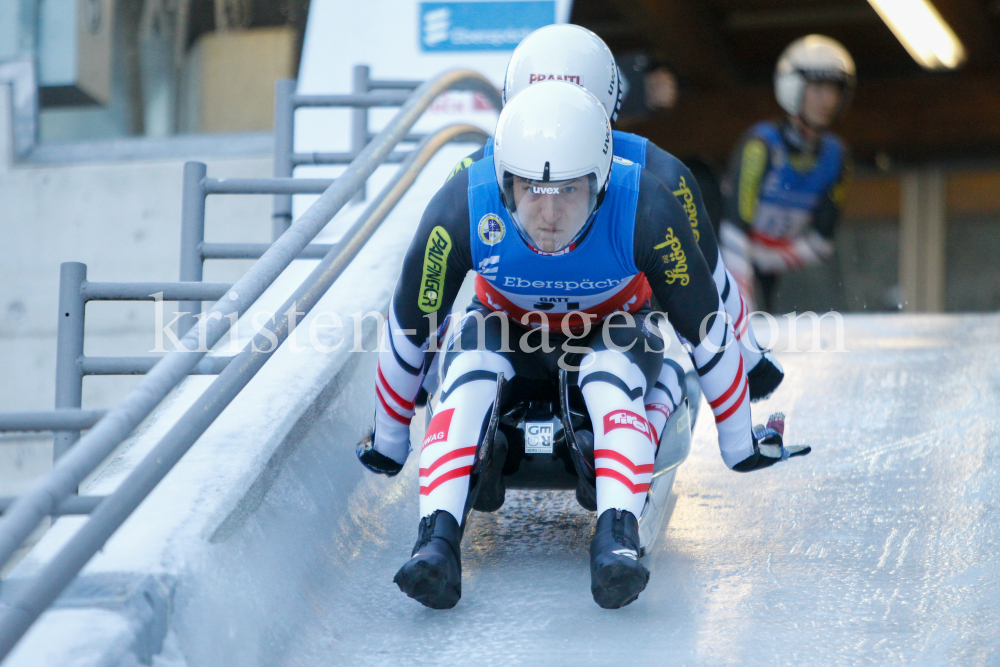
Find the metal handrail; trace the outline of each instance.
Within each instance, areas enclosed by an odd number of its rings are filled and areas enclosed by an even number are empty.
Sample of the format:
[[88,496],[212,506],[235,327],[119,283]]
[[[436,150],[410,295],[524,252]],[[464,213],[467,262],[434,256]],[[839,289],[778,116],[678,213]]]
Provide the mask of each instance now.
[[[85,514],[90,514],[106,496],[85,496],[71,495],[62,501],[53,511],[53,516]],[[4,511],[17,500],[15,498],[0,498],[0,511]]]
[[[501,105],[499,93],[485,77],[471,70],[453,70],[420,85],[388,124],[360,153],[344,173],[281,235],[241,279],[183,337],[178,348],[161,359],[123,401],[100,420],[56,462],[50,472],[13,503],[0,520],[0,566],[5,565],[42,519],[57,512],[63,500],[75,493],[81,482],[123,441],[198,364],[231,327],[230,314],[242,315],[360,189],[440,93],[449,90],[475,90],[482,93],[499,109]],[[289,332],[289,312],[307,313],[350,262],[414,180],[425,164],[446,142],[476,134],[487,137],[479,128],[465,125],[449,127],[424,140],[405,161],[398,173],[347,234],[345,244],[335,246],[282,308],[283,319],[259,334],[228,366],[113,494],[100,502],[83,526],[0,616],[0,661],[6,656],[33,623],[261,367],[276,347],[259,338],[277,334],[279,346]]]
[[[408,98],[406,94],[386,94],[391,90],[414,91],[423,82],[410,80],[384,80],[372,79],[368,65],[357,65],[352,72],[352,95],[309,95],[296,93],[296,81],[289,79],[279,79],[275,85],[274,110],[275,127],[274,176],[278,178],[291,178],[296,165],[345,165],[351,163],[375,135],[368,130],[369,109],[379,106],[392,106],[391,102],[396,101],[401,104]],[[293,131],[295,111],[299,108],[317,108],[338,106],[351,108],[350,150],[343,152],[326,152],[298,153],[294,152]],[[288,194],[277,194],[274,199],[272,230],[273,238],[277,238],[291,225],[292,201]],[[383,164],[399,163],[406,159],[406,150],[388,155]],[[404,138],[405,142],[419,142],[423,137],[412,133]],[[499,96],[495,90],[482,91],[495,103]],[[355,199],[364,200],[364,186]]]
[[232,283],[210,282],[130,282],[126,283],[112,282],[93,282],[85,281],[79,289],[84,301],[108,301],[117,300],[140,301],[152,301],[161,300],[170,301],[196,298],[218,300],[227,294],[232,287]]
[[61,409],[63,410],[27,411],[0,413],[0,431],[24,432],[58,430],[77,430],[90,428],[100,420],[106,414],[106,410]]
[[[270,246],[270,243],[201,243],[201,255],[203,259],[260,259]],[[302,259],[320,259],[326,255],[335,244],[318,244],[314,243],[308,245],[297,258]]]

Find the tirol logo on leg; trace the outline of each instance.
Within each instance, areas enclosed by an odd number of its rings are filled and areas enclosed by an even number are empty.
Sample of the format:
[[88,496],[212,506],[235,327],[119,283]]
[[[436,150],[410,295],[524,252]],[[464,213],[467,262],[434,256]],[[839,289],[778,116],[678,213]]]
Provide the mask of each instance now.
[[455,409],[451,408],[440,412],[434,415],[429,424],[423,442],[423,448],[436,443],[446,440],[450,429],[450,425]]
[[662,413],[668,420],[672,413],[670,406],[662,403],[651,403],[645,405],[646,411],[656,411]]
[[615,429],[626,428],[634,430],[642,434],[652,441],[652,430],[650,425],[645,418],[631,411],[625,410],[616,410],[606,415],[604,419],[604,433],[607,434]]

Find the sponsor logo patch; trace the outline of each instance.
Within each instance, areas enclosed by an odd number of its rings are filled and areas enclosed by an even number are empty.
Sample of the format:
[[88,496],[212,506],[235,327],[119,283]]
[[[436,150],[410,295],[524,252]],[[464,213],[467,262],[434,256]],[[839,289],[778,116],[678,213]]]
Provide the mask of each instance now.
[[505,235],[505,227],[503,221],[496,215],[491,213],[483,216],[479,223],[478,228],[479,236],[483,243],[492,246],[502,241]]
[[680,176],[678,184],[679,189],[672,191],[682,205],[688,217],[696,241],[700,241],[700,233],[698,227],[697,208],[694,202],[694,198],[693,193],[688,185],[684,176]]
[[644,417],[628,410],[617,410],[606,415],[604,419],[604,433],[607,434],[614,430],[624,428],[630,429],[641,433],[652,441],[652,430],[650,425]]
[[437,413],[432,418],[428,426],[423,442],[423,447],[425,448],[430,445],[446,440],[450,430],[450,425],[455,409],[451,408]]
[[687,286],[690,281],[686,259],[686,255],[682,247],[681,242],[675,235],[671,227],[668,227],[664,242],[654,246],[655,250],[666,251],[662,256],[663,265],[668,266],[664,272],[666,285],[679,282],[681,286]]
[[645,406],[647,411],[654,411],[659,412],[664,415],[668,420],[672,413],[671,407],[667,405],[662,403],[650,403]]
[[633,164],[633,162],[625,158],[620,157],[616,155],[613,157],[613,161],[620,164],[627,166]]
[[635,561],[638,561],[638,555],[636,551],[631,549],[619,549],[612,551],[613,554],[627,557]]
[[582,77],[578,75],[552,74],[531,74],[529,77],[529,85],[537,82],[553,80],[570,82],[583,87]]
[[448,233],[442,226],[435,226],[428,239],[425,252],[418,304],[421,311],[427,313],[436,312],[441,304],[441,295],[444,285],[447,266],[447,260],[453,245]]
[[499,256],[492,255],[479,262],[477,272],[486,279],[492,282],[496,280],[500,260]]
[[577,292],[582,291],[605,290],[613,288],[625,281],[612,278],[594,281],[587,279],[576,281],[570,280],[566,281],[536,280],[529,280],[516,276],[504,276],[502,287],[509,288],[524,289],[528,288]]
[[466,157],[461,160],[453,169],[446,180],[446,181],[450,180],[456,175],[464,169],[466,169],[471,166],[473,162],[472,158]]
[[554,425],[550,422],[526,422],[524,427],[525,435],[525,454],[549,454],[553,453],[554,439]]

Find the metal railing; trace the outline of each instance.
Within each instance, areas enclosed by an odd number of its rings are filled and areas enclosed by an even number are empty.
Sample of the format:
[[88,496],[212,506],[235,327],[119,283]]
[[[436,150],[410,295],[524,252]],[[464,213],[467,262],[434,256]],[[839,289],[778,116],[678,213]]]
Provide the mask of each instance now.
[[[471,125],[454,125],[422,138],[417,146],[399,159],[401,167],[337,244],[331,245],[321,261],[255,338],[237,356],[226,359],[215,380],[110,495],[102,498],[75,496],[80,483],[112,453],[176,386],[199,367],[203,358],[292,261],[302,256],[315,236],[358,193],[378,166],[399,156],[392,150],[401,142],[414,140],[409,131],[438,95],[447,90],[480,91],[499,110],[501,96],[488,80],[471,70],[453,70],[420,85],[409,96],[393,95],[392,101],[403,106],[387,126],[353,156],[348,167],[295,222],[270,245],[245,275],[231,286],[182,283],[167,284],[85,283],[85,270],[72,297],[81,323],[90,285],[97,285],[90,294],[143,299],[142,290],[151,288],[197,305],[197,299],[219,298],[183,335],[177,348],[145,369],[137,361],[89,362],[91,370],[101,366],[145,372],[145,376],[119,405],[103,414],[79,409],[79,395],[64,397],[63,402],[75,401],[74,410],[0,415],[0,424],[37,429],[60,429],[77,434],[78,441],[66,445],[50,471],[29,490],[6,507],[0,523],[0,567],[7,563],[38,524],[47,516],[71,512],[90,516],[50,561],[0,611],[0,660],[4,659],[35,620],[47,608],[257,372],[288,335],[292,318],[306,315],[349,264],[414,181],[431,157],[448,142],[487,138],[485,132]],[[278,191],[281,197],[318,187],[315,181],[292,182],[288,173],[275,180],[261,179],[254,181],[205,179],[203,165],[187,164],[185,170],[185,195],[197,180],[200,196],[185,197],[184,215],[199,219],[203,234],[205,195],[219,192]],[[295,99],[297,106],[328,104],[366,108],[389,103],[389,94],[384,100],[358,99],[353,95]],[[82,336],[61,350],[82,380]],[[276,117],[276,145],[291,138],[290,121]],[[412,82],[381,82],[405,90]],[[199,264],[204,259],[206,243],[201,242]],[[91,426],[81,438],[76,429]],[[79,264],[63,270],[80,272]]]
[[[88,375],[133,375],[149,373],[161,357],[93,357],[84,355],[85,317],[86,303],[94,301],[207,299],[217,300],[226,295],[232,285],[225,283],[88,282],[86,264],[74,262],[61,264],[57,334],[55,410],[0,413],[0,432],[53,431],[53,461],[57,460],[79,440],[82,430],[92,428],[107,411],[82,410],[83,378]],[[102,498],[90,497],[59,503],[54,514],[88,514]],[[206,357],[192,370],[191,374],[219,374],[231,360],[226,357]],[[6,512],[16,499],[0,497],[0,512]]]
[[[368,65],[356,65],[353,70],[351,95],[298,95],[295,90],[295,81],[286,79],[277,82],[275,90],[275,137],[274,178],[292,178],[294,167],[301,165],[335,165],[351,163],[374,137],[369,130],[369,108],[399,106],[422,84],[418,81],[396,80],[372,80]],[[351,121],[350,148],[348,152],[323,153],[296,153],[294,149],[294,117],[296,108],[351,107]],[[290,226],[292,215],[292,197],[288,193],[275,196],[273,219],[273,237],[277,238]],[[405,154],[398,152],[386,155],[385,163],[399,163],[405,158]],[[408,134],[401,140],[409,142],[422,140],[422,135]],[[365,189],[363,185],[356,196],[357,201],[365,198]]]
[[[274,179],[207,179],[204,165],[189,163],[186,167],[184,177],[180,281],[201,281],[205,259],[259,259],[270,245],[265,243],[205,243],[205,200],[208,195],[233,194],[274,194],[272,234],[275,240],[288,229],[292,215],[292,194],[321,194],[333,183],[333,179],[293,179],[295,166],[304,165],[349,165],[376,136],[370,130],[369,108],[401,106],[420,85],[420,81],[371,79],[369,66],[359,64],[353,68],[351,95],[305,95],[295,92],[295,80],[285,79],[277,81],[275,87],[275,134]],[[322,153],[295,153],[294,148],[295,111],[300,108],[319,108],[346,107],[351,109],[350,149],[346,152]],[[194,316],[201,312],[201,301],[190,301],[179,304],[178,333],[186,332],[194,323]],[[333,246],[325,244],[310,244],[300,253],[299,258],[321,259]],[[411,151],[393,151],[386,156],[382,163],[402,163]],[[400,142],[418,142],[426,138],[424,134],[406,133]],[[353,201],[359,202],[365,199],[365,184],[361,185]]]

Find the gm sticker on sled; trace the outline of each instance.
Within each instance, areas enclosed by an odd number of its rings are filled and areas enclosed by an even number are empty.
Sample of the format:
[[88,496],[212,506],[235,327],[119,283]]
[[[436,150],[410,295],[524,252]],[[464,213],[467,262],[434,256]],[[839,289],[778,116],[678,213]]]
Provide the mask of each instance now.
[[522,39],[532,31],[555,22],[556,4],[554,0],[534,1],[487,0],[467,2],[421,2],[419,6],[420,14],[420,42],[422,50],[430,52],[440,51],[513,50]]

